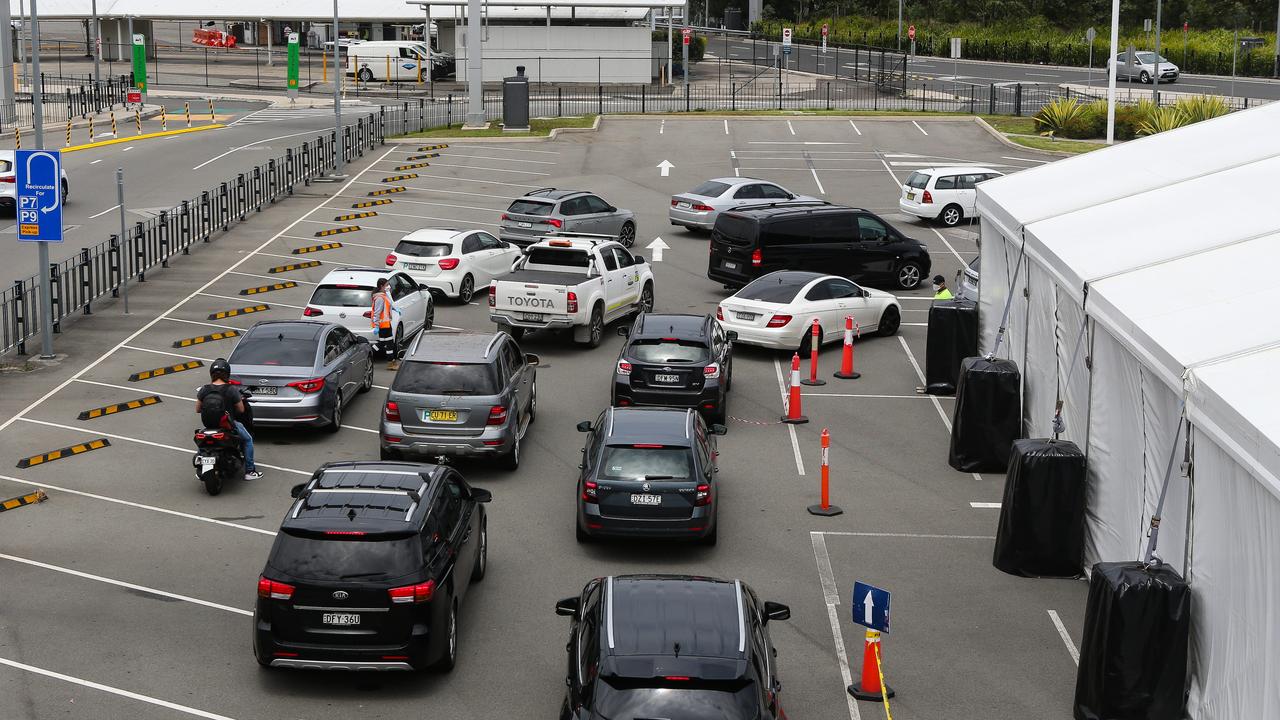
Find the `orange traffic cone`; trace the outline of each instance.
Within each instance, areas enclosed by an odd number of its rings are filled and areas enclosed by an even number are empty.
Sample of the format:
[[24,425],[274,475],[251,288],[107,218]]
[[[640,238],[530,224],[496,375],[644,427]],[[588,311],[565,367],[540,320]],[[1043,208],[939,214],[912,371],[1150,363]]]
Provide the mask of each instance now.
[[800,362],[799,354],[794,353],[791,365],[791,376],[789,398],[787,404],[787,414],[781,417],[781,423],[801,424],[809,422],[808,418],[801,414]]
[[856,699],[879,702],[885,699],[894,697],[896,693],[886,684],[882,684],[879,656],[880,638],[880,632],[867,629],[865,639],[861,682],[849,686],[846,691]]
[[834,377],[845,379],[856,379],[862,376],[854,370],[854,350],[853,346],[854,332],[854,317],[851,315],[845,318],[846,324],[844,336],[842,362],[841,369],[834,373]]

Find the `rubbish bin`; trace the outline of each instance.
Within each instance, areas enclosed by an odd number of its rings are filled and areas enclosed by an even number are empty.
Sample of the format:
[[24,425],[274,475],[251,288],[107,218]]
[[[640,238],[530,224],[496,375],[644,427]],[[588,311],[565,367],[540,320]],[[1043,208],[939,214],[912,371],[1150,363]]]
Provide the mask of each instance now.
[[516,76],[503,78],[503,132],[528,132],[530,128],[529,117],[530,117],[529,82],[525,74],[525,66],[516,66]]

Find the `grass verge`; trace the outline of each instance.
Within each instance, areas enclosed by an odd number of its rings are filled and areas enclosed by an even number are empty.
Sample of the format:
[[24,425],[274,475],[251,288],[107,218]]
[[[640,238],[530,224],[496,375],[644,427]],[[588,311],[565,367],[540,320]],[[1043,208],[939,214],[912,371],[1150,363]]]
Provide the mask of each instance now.
[[1045,137],[1028,137],[1013,135],[1006,135],[1008,139],[1017,144],[1031,149],[1078,154],[1097,150],[1107,147],[1106,144],[1067,140],[1056,140]]
[[401,136],[407,138],[426,138],[501,137],[546,136],[555,128],[588,128],[593,126],[597,115],[592,114],[579,117],[570,117],[546,119],[530,119],[530,133],[504,133],[500,123],[492,122],[488,128],[483,130],[462,130],[460,125],[428,130]]

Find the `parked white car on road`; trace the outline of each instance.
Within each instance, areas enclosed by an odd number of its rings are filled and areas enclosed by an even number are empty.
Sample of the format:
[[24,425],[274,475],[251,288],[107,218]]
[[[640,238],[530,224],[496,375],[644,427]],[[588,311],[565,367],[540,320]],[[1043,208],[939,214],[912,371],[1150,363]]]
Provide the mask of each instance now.
[[[1108,60],[1108,70],[1115,66],[1117,79],[1137,80],[1145,84],[1151,83],[1152,78],[1155,74],[1157,58],[1156,53],[1148,51],[1138,51],[1133,53],[1132,62],[1127,51]],[[1172,62],[1160,55],[1159,60],[1160,82],[1175,82],[1179,77],[1180,69]]]
[[484,231],[462,230],[451,228],[428,228],[415,231],[403,237],[385,260],[389,269],[405,271],[419,287],[430,290],[435,295],[452,298],[464,303],[470,302],[477,287],[485,288],[494,280],[510,273],[513,263],[523,255],[519,248]]
[[371,325],[372,299],[378,278],[385,277],[389,279],[389,290],[393,304],[393,331],[399,347],[404,347],[406,342],[416,334],[432,327],[434,320],[434,305],[430,292],[421,289],[405,272],[363,267],[347,267],[337,269],[327,274],[317,286],[302,313],[304,318],[318,318],[344,326],[353,333],[376,343],[377,338]]
[[951,228],[976,215],[976,184],[985,180],[1002,176],[1001,172],[981,166],[949,166],[916,170],[908,177],[899,200],[899,209],[902,213],[926,219],[937,220]]
[[888,292],[861,287],[846,278],[807,271],[777,271],[758,278],[719,304],[717,318],[725,330],[737,332],[737,343],[791,351],[809,352],[813,319],[818,319],[822,344],[842,341],[846,316],[853,316],[861,334],[893,335],[901,325],[901,310],[896,297]]

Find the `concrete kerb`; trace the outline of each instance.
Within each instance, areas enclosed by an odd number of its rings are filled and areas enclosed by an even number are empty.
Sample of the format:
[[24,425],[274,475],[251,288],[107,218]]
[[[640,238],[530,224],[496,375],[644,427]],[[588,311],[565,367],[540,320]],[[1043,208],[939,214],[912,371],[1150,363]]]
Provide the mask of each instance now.
[[1071,157],[1077,154],[1063,151],[1053,151],[1034,148],[1019,144],[1011,140],[1003,133],[993,127],[982,118],[975,115],[972,119],[976,124],[987,132],[995,139],[1002,144],[1013,149],[1023,152],[1039,153],[1046,156],[1058,158],[1067,157]]

